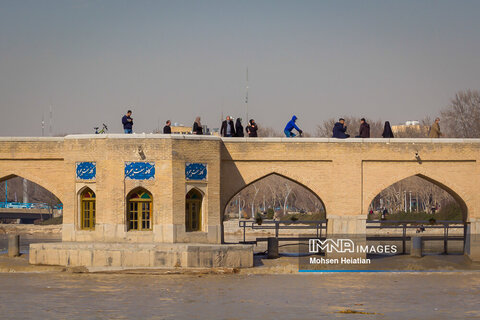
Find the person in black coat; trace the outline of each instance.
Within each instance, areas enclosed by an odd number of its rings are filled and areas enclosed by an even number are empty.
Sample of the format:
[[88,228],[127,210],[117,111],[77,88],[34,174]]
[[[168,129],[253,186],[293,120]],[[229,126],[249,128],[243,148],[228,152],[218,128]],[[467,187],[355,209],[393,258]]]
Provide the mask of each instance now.
[[172,121],[168,120],[167,119],[166,124],[163,129],[163,133],[166,134],[171,134],[171,122]]
[[246,131],[250,138],[251,137],[258,137],[257,130],[258,132],[258,127],[253,118],[249,121],[249,125],[246,127]]
[[360,126],[359,135],[355,137],[358,138],[370,138],[370,127],[368,123],[366,121],[364,117],[363,119],[362,117]]
[[244,137],[243,127],[241,122],[242,120],[241,118],[237,118],[235,126],[236,137]]
[[222,124],[220,132],[221,136],[226,137],[234,137],[235,135],[235,127],[233,122],[230,117],[231,116],[227,116],[225,121],[222,122]]
[[384,130],[382,134],[382,137],[385,138],[394,138],[394,135],[390,125],[389,121],[386,121],[384,126]]
[[201,119],[200,117],[196,117],[195,121],[193,125],[193,128],[192,133],[195,134],[199,135],[203,135],[203,128],[200,121]]

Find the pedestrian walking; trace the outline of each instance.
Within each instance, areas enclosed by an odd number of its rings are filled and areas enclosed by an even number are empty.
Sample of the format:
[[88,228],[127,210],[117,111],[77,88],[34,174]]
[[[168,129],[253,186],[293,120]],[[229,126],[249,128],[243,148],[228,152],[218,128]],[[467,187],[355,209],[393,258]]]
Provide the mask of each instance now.
[[296,130],[299,134],[301,136],[303,132],[296,124],[296,120],[299,119],[294,115],[293,114],[292,118],[287,124],[284,130],[284,135],[285,133],[286,137],[294,137],[297,135],[292,132],[294,128]]
[[249,125],[246,127],[246,131],[249,137],[258,137],[257,130],[258,132],[258,127],[253,118],[249,121]]
[[132,112],[131,110],[128,110],[126,114],[122,118],[122,122],[125,134],[132,134],[133,130],[133,119],[131,118]]
[[341,139],[345,139],[350,137],[350,135],[346,133],[347,128],[344,118],[340,118],[339,121],[334,124],[332,137],[335,138]]
[[243,126],[241,122],[242,120],[241,118],[237,118],[235,125],[235,136],[238,137],[244,137]]
[[440,123],[440,118],[437,117],[432,125],[430,129],[429,136],[429,138],[440,138],[443,134],[440,130],[439,121]]
[[388,211],[386,207],[384,207],[384,209],[381,215],[381,220],[385,220],[386,218],[387,213],[388,215]]
[[168,120],[167,119],[166,124],[163,129],[163,133],[166,134],[171,134],[171,122],[172,121]]
[[203,128],[201,122],[201,118],[198,116],[197,116],[193,125],[193,129],[192,133],[195,134],[199,135],[203,135]]
[[388,121],[386,121],[384,126],[384,130],[382,134],[382,137],[385,138],[394,138],[394,135],[390,125],[390,122]]
[[357,138],[370,138],[370,125],[366,122],[365,118],[361,118],[360,122],[361,122],[359,131],[359,135],[355,137]]
[[221,136],[226,137],[234,137],[235,135],[235,127],[233,122],[230,116],[228,116],[227,115],[226,120],[225,119],[222,123],[220,132]]

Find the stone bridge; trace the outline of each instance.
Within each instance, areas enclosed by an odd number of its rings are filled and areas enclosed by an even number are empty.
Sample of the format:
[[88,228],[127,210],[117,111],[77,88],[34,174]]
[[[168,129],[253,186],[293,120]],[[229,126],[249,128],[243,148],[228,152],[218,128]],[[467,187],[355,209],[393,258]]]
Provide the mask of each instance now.
[[467,252],[472,259],[480,261],[480,241],[474,237],[480,229],[479,177],[480,139],[349,139],[345,140],[309,138],[222,138],[207,136],[137,134],[133,135],[74,135],[63,138],[0,138],[0,181],[18,176],[31,180],[52,192],[62,201],[64,209],[62,243],[31,245],[31,263],[71,265],[135,267],[172,266],[247,266],[252,264],[252,247],[245,245],[222,245],[222,216],[230,199],[248,185],[271,174],[277,174],[296,182],[307,188],[320,198],[324,205],[328,222],[327,234],[365,234],[366,220],[369,204],[378,193],[392,184],[408,177],[417,175],[435,184],[450,193],[462,207],[465,219],[469,222],[470,239]]

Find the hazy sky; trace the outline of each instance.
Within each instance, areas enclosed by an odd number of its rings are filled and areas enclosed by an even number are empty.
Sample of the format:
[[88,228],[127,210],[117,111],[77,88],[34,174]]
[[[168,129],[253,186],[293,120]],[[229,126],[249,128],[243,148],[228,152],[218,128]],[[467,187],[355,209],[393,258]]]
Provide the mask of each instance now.
[[2,111],[0,130],[1,136],[40,136],[42,113],[48,125],[49,106],[54,105],[54,134],[93,132],[93,127],[106,123],[112,132],[122,132],[121,117],[129,107],[133,108],[134,132],[150,132],[167,119],[190,126],[198,114],[209,127],[219,127],[221,113],[245,118],[246,66],[249,70],[249,117],[256,119],[260,126],[271,126],[281,131],[292,114],[297,114],[300,127],[312,132],[317,124],[331,117],[354,115],[378,118],[396,123],[437,115],[457,90],[480,88],[480,1],[279,1],[65,1],[0,1],[0,107]]

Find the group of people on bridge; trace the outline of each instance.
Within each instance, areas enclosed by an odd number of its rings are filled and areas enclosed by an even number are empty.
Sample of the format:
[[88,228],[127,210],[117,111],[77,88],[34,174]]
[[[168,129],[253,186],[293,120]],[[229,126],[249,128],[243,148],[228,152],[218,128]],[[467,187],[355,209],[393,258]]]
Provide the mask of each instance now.
[[[232,117],[228,116],[221,124],[220,133],[221,137],[243,137],[245,136],[241,118],[237,118],[235,124]],[[347,132],[347,126],[344,118],[340,118],[333,126],[332,138],[345,139],[351,137]],[[295,137],[298,135],[293,132],[295,129],[301,138],[303,131],[297,126],[296,122],[298,119],[294,114],[289,122],[288,121],[284,129],[284,133],[286,137]],[[133,131],[133,126],[132,111],[129,109],[122,119],[123,128],[126,134],[131,134]],[[354,138],[370,138],[370,127],[365,118],[361,118],[359,132]],[[246,134],[250,137],[258,137],[258,126],[254,119],[250,119],[245,129]],[[430,138],[438,138],[442,136],[439,123],[440,119],[437,117],[430,129],[428,136]],[[204,135],[201,119],[198,115],[195,120],[192,129],[192,134],[200,135]],[[395,138],[389,121],[385,121],[384,128],[382,135],[383,138]],[[167,120],[163,130],[163,134],[171,134],[171,121]]]

